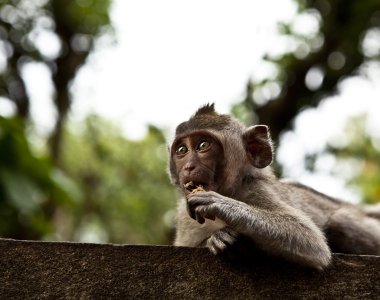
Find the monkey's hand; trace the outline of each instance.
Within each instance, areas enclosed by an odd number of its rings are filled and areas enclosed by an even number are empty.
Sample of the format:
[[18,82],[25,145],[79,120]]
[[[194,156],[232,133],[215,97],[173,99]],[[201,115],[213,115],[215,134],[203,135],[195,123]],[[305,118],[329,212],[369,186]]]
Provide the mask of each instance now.
[[226,251],[226,249],[236,243],[238,235],[234,230],[228,227],[219,230],[215,232],[207,239],[206,246],[214,255],[217,255],[222,253]]
[[[189,197],[187,204],[188,212],[191,218],[202,224],[208,219],[214,220],[217,218],[225,222],[226,224],[235,229],[243,224],[239,219],[246,218],[252,214],[252,209],[248,204],[231,198],[226,197],[212,191],[205,192],[199,192]],[[239,215],[235,215],[237,211]]]

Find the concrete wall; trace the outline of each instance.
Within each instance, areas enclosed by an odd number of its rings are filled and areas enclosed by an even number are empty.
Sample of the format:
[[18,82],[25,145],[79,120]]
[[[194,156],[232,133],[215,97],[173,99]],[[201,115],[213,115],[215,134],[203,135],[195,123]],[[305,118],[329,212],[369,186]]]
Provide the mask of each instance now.
[[167,246],[105,245],[4,240],[0,240],[0,299],[177,299],[298,299],[380,299],[380,257],[370,256],[334,255],[333,265],[325,271],[321,272],[303,268],[278,260],[259,257],[247,263],[235,262],[213,256],[205,249],[183,248]]

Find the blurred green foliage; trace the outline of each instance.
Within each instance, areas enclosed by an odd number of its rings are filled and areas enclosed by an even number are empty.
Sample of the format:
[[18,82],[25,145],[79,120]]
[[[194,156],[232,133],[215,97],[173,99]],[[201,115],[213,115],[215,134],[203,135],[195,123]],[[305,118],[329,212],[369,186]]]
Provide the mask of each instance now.
[[22,124],[18,118],[6,118],[0,117],[0,236],[5,237],[16,237],[28,239],[40,238],[54,231],[51,221],[51,208],[57,205],[64,206],[72,206],[78,195],[76,188],[72,181],[59,170],[55,168],[48,159],[44,157],[40,157],[33,153],[25,134]]
[[[132,141],[123,137],[119,129],[114,125],[96,116],[89,116],[81,130],[67,130],[66,145],[63,155],[63,160],[67,173],[80,185],[84,195],[82,203],[76,207],[71,228],[66,234],[65,239],[86,240],[86,231],[90,232],[92,228],[97,228],[102,241],[110,241],[120,243],[126,242],[139,244],[144,243],[171,243],[170,237],[173,224],[170,211],[174,206],[178,196],[170,182],[166,171],[168,151],[164,137],[160,130],[151,126],[144,139],[137,141]],[[73,212],[67,210],[67,215]]]
[[57,113],[55,121],[55,127],[50,136],[50,154],[55,164],[59,165],[62,136],[67,115],[71,106],[71,96],[69,92],[69,87],[79,68],[85,63],[87,58],[95,46],[97,40],[104,35],[110,36],[112,31],[110,23],[109,11],[112,0],[1,0],[0,5],[0,55],[3,59],[0,63],[0,96],[10,100],[16,106],[16,114],[23,120],[28,120],[30,112],[30,100],[23,72],[28,65],[38,63],[46,67],[50,73],[53,93],[52,97]]
[[37,152],[28,141],[23,124],[18,118],[0,118],[0,236],[24,239],[66,240],[96,242],[133,243],[138,244],[151,243],[156,244],[171,243],[173,232],[173,210],[178,194],[171,184],[166,170],[168,151],[164,136],[159,129],[151,126],[144,139],[136,141],[126,139],[121,133],[118,127],[96,116],[89,116],[84,123],[70,125],[65,132],[65,146],[62,159],[64,167],[58,169],[46,155]]
[[366,134],[366,127],[367,119],[366,115],[361,115],[361,116],[351,119],[347,123],[345,132],[346,142],[340,147],[330,145],[326,150],[326,152],[334,154],[337,159],[336,167],[339,168],[339,165],[347,164],[352,168],[356,165],[355,171],[352,177],[347,179],[350,185],[360,188],[363,202],[369,204],[380,202],[380,137]]
[[[288,23],[279,24],[280,37],[278,42],[284,45],[282,53],[268,53],[264,58],[266,68],[272,70],[269,75],[264,78],[259,74],[254,74],[247,86],[245,99],[239,103],[232,110],[238,116],[242,116],[245,122],[259,122],[270,126],[273,139],[277,143],[282,132],[292,128],[295,117],[306,108],[315,107],[328,96],[334,95],[338,90],[339,83],[348,77],[357,75],[366,76],[366,69],[373,64],[380,64],[380,51],[375,47],[370,47],[368,41],[372,39],[380,39],[380,1],[366,0],[362,1],[350,0],[294,0],[298,8],[298,15]],[[302,18],[310,20],[302,26],[294,25]]]

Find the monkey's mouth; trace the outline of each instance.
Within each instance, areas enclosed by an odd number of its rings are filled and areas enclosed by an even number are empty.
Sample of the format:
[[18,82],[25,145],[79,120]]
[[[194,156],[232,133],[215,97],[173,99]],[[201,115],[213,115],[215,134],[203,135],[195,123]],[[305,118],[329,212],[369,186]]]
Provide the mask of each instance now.
[[203,183],[194,181],[190,181],[185,184],[184,185],[185,191],[187,195],[202,191],[206,191],[205,186],[207,186]]

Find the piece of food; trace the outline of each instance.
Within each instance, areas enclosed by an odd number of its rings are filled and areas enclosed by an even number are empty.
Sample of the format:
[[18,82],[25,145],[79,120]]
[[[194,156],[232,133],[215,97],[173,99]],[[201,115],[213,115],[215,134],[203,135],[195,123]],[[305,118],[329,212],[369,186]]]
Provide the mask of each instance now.
[[198,184],[195,184],[192,180],[184,185],[186,193],[186,195],[190,195],[195,193],[198,192],[205,191],[202,185]]

